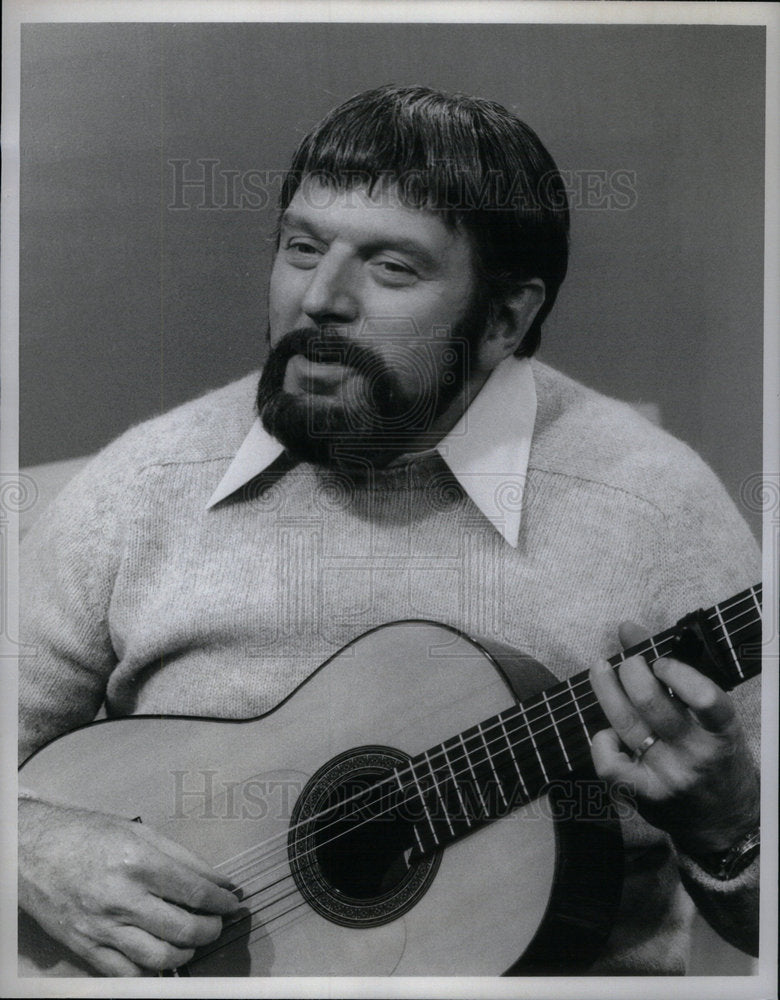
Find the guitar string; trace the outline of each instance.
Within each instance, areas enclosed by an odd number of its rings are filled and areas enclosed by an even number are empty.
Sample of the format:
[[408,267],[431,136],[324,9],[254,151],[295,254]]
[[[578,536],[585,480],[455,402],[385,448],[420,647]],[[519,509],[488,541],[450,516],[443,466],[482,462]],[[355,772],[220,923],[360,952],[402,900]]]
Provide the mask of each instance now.
[[[575,687],[585,690],[586,695],[589,687],[589,678],[585,675],[573,685],[568,685],[564,682],[563,689],[555,695],[549,696],[546,703],[537,701],[538,696],[524,710],[522,706],[513,706],[509,711],[516,714],[512,721],[518,720],[526,724],[529,731],[529,736],[521,738],[514,746],[519,749],[522,743],[533,742],[534,737],[539,738],[546,732],[552,731],[555,727],[555,723],[561,724],[577,717],[575,712],[557,719],[553,722],[535,731],[531,729],[530,723],[534,723],[547,716],[553,719],[551,710],[554,697],[558,699],[569,698],[577,708],[577,703],[573,696]],[[337,807],[330,807],[320,814],[316,814],[302,821],[309,824],[324,817],[335,808],[342,808],[352,800],[371,795],[385,783],[390,784],[394,781],[410,775],[414,778],[416,774],[413,763],[408,769],[393,772],[386,778],[340,802]],[[256,845],[237,855],[220,863],[217,867],[222,867],[238,860],[244,855],[252,853],[256,856],[246,859],[246,864],[227,875],[235,879],[247,868],[259,860],[264,860],[271,857],[271,853],[261,854],[262,850],[277,840],[286,839],[295,826],[275,836],[260,844]],[[673,650],[665,650],[660,654],[659,644],[674,638],[673,634],[662,640],[658,636],[654,642],[655,650],[650,647],[644,649],[641,643],[618,655],[617,662],[612,666],[617,666],[630,656],[635,655],[638,650],[645,652],[659,651],[660,655],[665,655]],[[490,761],[489,753],[483,758],[472,759],[466,750],[458,756],[453,758],[453,763],[460,764],[463,760],[470,761],[478,766]],[[442,746],[442,750],[431,755],[431,764],[436,757],[447,759],[446,741]],[[580,704],[580,709],[586,711],[598,704],[596,700],[586,705]],[[445,782],[449,782],[448,769],[440,772]],[[430,792],[435,790],[434,782],[425,786],[425,791]],[[729,625],[744,615],[744,612],[729,619]],[[542,710],[534,717],[528,714],[538,708]],[[541,744],[544,746],[555,745],[555,739]],[[492,729],[499,729],[502,719],[498,723],[493,725]],[[500,736],[493,744],[499,743],[504,744]],[[435,781],[435,771],[430,766],[431,774]],[[345,816],[339,818],[338,823],[344,823]],[[500,751],[505,754],[509,752],[508,747]],[[467,769],[463,769],[458,776],[467,773]],[[412,793],[411,798],[423,798]],[[486,735],[491,732],[489,728],[483,731]],[[286,843],[277,849],[286,849]],[[321,832],[325,832],[329,828],[325,826]],[[524,718],[518,718],[521,711]]]
[[[257,851],[271,842],[270,840],[258,845],[254,845],[246,851],[222,862],[223,865],[236,861],[244,854]],[[564,683],[563,689],[555,695],[551,696],[548,700],[552,706],[553,699],[558,698],[556,699],[570,697],[567,687],[573,689],[575,685],[567,685]],[[640,645],[624,652],[619,660],[617,665],[630,655],[635,655],[635,651],[641,647],[641,643]],[[541,716],[538,715],[534,718],[530,719],[531,722],[538,721],[539,717],[544,717],[546,706],[543,705],[539,706],[532,704],[527,709],[532,710],[536,707],[541,707],[542,711]],[[584,678],[576,683],[576,686],[582,687],[583,685],[587,685],[587,678]],[[729,620],[729,624],[735,621],[745,613],[744,611],[742,614],[735,616]],[[407,775],[411,772],[411,768],[408,772],[399,771],[399,777],[405,773]],[[394,775],[392,775],[386,779],[389,783],[393,781]],[[445,750],[438,753],[440,757],[444,756],[446,752]],[[348,799],[342,801],[341,806],[345,805],[350,800]],[[652,652],[650,648],[641,650],[644,652]],[[354,796],[355,798],[364,793],[360,792]],[[656,646],[660,638],[656,637]],[[285,836],[284,834],[280,834],[279,837]],[[317,819],[315,815],[312,819]],[[237,875],[240,870],[236,870]],[[669,652],[665,650],[664,653]]]
[[[515,713],[522,712],[524,717],[521,721],[532,723],[536,722],[547,715],[551,715],[546,704],[537,702],[539,696],[535,696],[525,709],[521,706],[513,706],[509,711]],[[581,679],[572,684],[563,683],[562,690],[553,695],[548,696],[547,702],[552,709],[554,699],[568,699],[574,701],[573,696],[575,688],[584,689],[586,693],[589,686],[589,681],[587,675],[583,675]],[[350,799],[357,799],[374,791],[384,783],[392,784],[395,780],[414,775],[413,766],[405,770],[393,771],[391,775],[367,789],[355,793]],[[653,652],[658,650],[659,642],[667,642],[675,637],[671,635],[663,639],[656,637],[654,644],[655,650],[650,646],[646,646],[641,643],[618,655],[617,662],[612,666],[617,666],[630,656],[636,655],[637,651],[646,652]],[[289,829],[272,838],[248,849],[220,863],[217,867],[222,867],[239,860],[242,856],[251,852],[258,852],[272,843],[274,839],[286,838],[291,833]],[[443,749],[432,755],[432,760],[438,756],[446,761],[447,751],[446,742],[442,745]],[[304,821],[310,823],[333,811],[331,807],[322,814],[309,817]],[[552,728],[551,724],[543,729],[538,730],[532,734],[538,736]],[[747,612],[743,612],[730,618],[728,624],[732,623],[742,616]],[[574,714],[555,720],[560,723],[574,717]],[[542,711],[533,717],[528,714],[538,707]],[[343,807],[351,800],[348,798],[339,803],[339,807]],[[233,874],[237,876],[243,870],[239,867]],[[461,753],[458,759],[466,759],[467,754]],[[493,729],[500,727],[502,720],[494,725]],[[247,866],[257,859],[247,859]],[[530,737],[523,737],[522,742],[530,741]],[[666,655],[673,650],[664,650],[662,655]],[[490,729],[483,731],[488,734]],[[502,742],[500,737],[496,742]],[[588,704],[587,709],[593,706]]]
[[[231,928],[236,929],[239,924],[253,915],[279,903],[290,896],[295,894],[299,891],[296,887],[289,892],[277,896],[272,900],[250,911],[246,914],[243,914],[225,928],[227,933]],[[250,930],[241,932],[233,938],[224,940],[220,937],[218,946],[211,951],[202,954],[194,958],[189,964],[204,959],[216,951],[228,946],[235,941],[248,936],[254,932],[250,927]],[[302,898],[300,902],[282,912],[282,913],[270,918],[263,926],[268,926],[272,921],[275,922],[307,903],[306,899]],[[254,891],[248,898],[258,895],[259,893],[266,892],[275,885],[279,885],[284,882],[292,878],[292,873],[282,878],[276,880],[275,882]],[[370,819],[364,820],[357,824],[353,828],[360,826],[367,822],[371,822],[377,817],[371,817]],[[597,700],[595,700],[588,705],[584,706],[585,711],[597,704]],[[426,793],[434,790],[434,785],[428,785],[425,789]],[[312,851],[304,852],[303,856],[315,853]],[[574,718],[576,713],[573,713],[565,718]],[[538,798],[540,793],[536,793],[534,798]],[[553,729],[553,726],[548,726],[547,730]],[[310,867],[314,862],[313,860],[309,865],[304,867]],[[625,652],[634,655],[629,650]],[[423,796],[421,793],[420,798],[422,802]],[[489,752],[485,759],[489,759]],[[256,928],[253,930],[259,930],[262,928]],[[461,774],[466,773],[464,769]],[[565,721],[563,718],[559,722]],[[464,754],[464,759],[468,755]],[[730,619],[732,621],[737,619]]]
[[[310,897],[319,898],[327,894],[327,888],[315,893],[309,888],[308,898],[304,896],[295,884],[289,891],[277,894],[274,898],[242,914],[225,927],[225,931],[213,948],[194,957],[187,965],[190,966],[209,957],[218,951],[240,940],[256,939],[269,936],[272,923],[275,931],[279,921],[298,910],[302,911],[298,916],[302,917],[313,914],[309,901]],[[300,897],[297,902],[278,913],[269,916],[262,925],[238,931],[237,926],[256,914],[268,910],[294,896]],[[291,879],[293,875],[287,875],[271,885],[279,885]],[[266,891],[273,886],[266,886],[252,894],[253,896]],[[303,866],[303,870],[313,866],[316,860],[312,860],[309,865]],[[232,930],[238,932],[231,936],[225,936]]]
[[[464,759],[467,763],[467,767],[460,771],[457,777],[467,774],[470,765],[474,764],[478,767],[484,765],[485,761],[490,762],[495,759],[497,761],[500,757],[492,758],[489,746],[486,742],[485,747],[488,753],[483,756],[480,747],[480,758],[475,759],[465,752],[458,758],[453,757],[453,762],[458,766]],[[438,795],[438,790],[436,786],[436,775],[431,767],[431,776],[433,779],[433,783],[425,783],[424,788],[420,787],[419,795],[412,794],[410,798],[419,800],[420,804],[427,813],[426,802],[430,802],[431,793],[436,792]],[[538,729],[535,734],[537,738],[537,744],[539,748],[545,750],[551,745],[555,745],[556,739],[560,748],[563,744],[557,731],[554,741],[553,739],[548,740],[540,739],[545,732],[550,732],[555,728],[555,724],[551,724],[542,729]],[[281,867],[286,861],[286,849],[284,861],[274,866],[268,867],[260,871],[256,871],[254,875],[245,883],[247,888],[251,882],[254,882],[263,875],[267,875],[274,870],[274,867]],[[255,860],[260,860],[271,861],[273,855],[284,849],[281,844],[275,851],[266,852],[265,857],[254,859],[248,864],[244,865],[242,871],[252,867]],[[563,724],[568,720],[577,718],[580,723],[583,721],[578,718],[576,711],[577,704],[573,700],[575,707],[575,711],[566,716],[562,717],[557,720],[557,724],[563,729]],[[530,739],[532,743],[531,735],[528,737],[524,737],[515,744],[515,748],[522,754],[522,743],[527,743]],[[501,742],[501,749],[498,753],[505,758],[509,750],[502,740],[492,741],[494,746],[496,742]],[[595,699],[589,703],[581,705],[580,709],[586,712],[592,707],[595,707],[597,703]],[[249,898],[253,895],[257,895],[257,893],[265,891],[265,888],[270,888],[281,880],[277,879],[266,887],[262,887],[254,891]],[[358,794],[362,795],[371,795],[379,784],[379,782],[370,788]],[[368,819],[353,825],[353,829],[357,829],[364,822],[369,822],[377,816],[373,816]],[[440,772],[440,776],[449,784],[449,776],[444,772]],[[393,804],[386,812],[391,812],[399,807],[395,801]],[[496,773],[497,784],[503,795],[503,787]],[[543,715],[537,715],[533,721],[537,721],[544,716]],[[331,841],[324,841],[319,847],[324,846]],[[565,755],[563,753],[561,763],[565,763]],[[338,822],[343,823],[345,818],[342,816]],[[338,804],[339,808],[344,806],[345,802]],[[238,869],[234,874],[234,879],[239,873]],[[322,832],[327,831],[328,827],[324,826]],[[316,816],[306,821],[311,822]],[[529,733],[533,732],[529,726]],[[333,810],[328,810],[324,815]],[[286,878],[292,877],[287,874]],[[569,768],[570,773],[573,768]],[[499,765],[503,769],[503,765]],[[456,777],[454,773],[452,777]],[[267,843],[271,843],[270,839]],[[352,798],[357,798],[357,795]]]
[[[626,659],[630,655],[635,655],[634,650],[638,647],[632,647],[631,649],[626,651],[618,656],[617,660],[618,664]],[[274,905],[282,899],[287,897],[285,896],[279,897],[278,895],[277,898],[269,904],[266,904],[266,907],[262,907],[259,909],[267,908],[268,905]],[[259,889],[252,893],[253,896],[259,893],[267,890],[271,886],[267,886],[267,887]],[[427,785],[425,791],[430,793],[434,789],[434,785]],[[741,615],[733,617],[729,620],[729,624],[734,621],[735,621],[737,617],[741,617]],[[224,947],[228,942],[223,941],[220,945],[220,947]],[[464,753],[463,758],[468,760],[468,753]],[[489,750],[485,758],[487,761],[490,757]],[[423,799],[422,789],[421,791],[420,798],[422,803]],[[567,717],[569,718],[573,717],[576,713],[572,713]],[[582,686],[585,680],[583,678],[583,682],[579,682],[579,686]],[[586,712],[590,706],[590,705],[584,706]],[[547,727],[548,731],[554,727],[551,725]],[[537,734],[537,736],[540,736],[542,731],[540,730]],[[277,880],[277,882],[272,884],[279,884],[279,882],[284,880]],[[309,818],[308,822],[312,822],[312,818]],[[365,820],[362,822],[369,822],[372,820]],[[590,704],[595,704],[598,703],[594,700],[595,701]],[[560,719],[559,722],[565,721],[564,719]],[[413,774],[413,768],[410,768],[410,770]],[[257,909],[251,912],[259,912]],[[640,648],[641,648],[643,644],[639,644]],[[465,770],[460,773],[466,773]],[[287,876],[288,879],[293,876]],[[524,738],[524,742],[527,738]],[[542,716],[536,717],[538,718]],[[530,726],[529,731],[530,733]],[[433,770],[432,775],[433,777]],[[519,749],[519,743],[518,746]],[[363,825],[362,824],[357,825]]]
[[[308,902],[311,897],[319,898],[327,894],[327,887],[315,893],[309,886],[308,898],[303,896],[296,884],[289,891],[279,893],[273,898],[240,915],[225,927],[223,934],[212,949],[198,955],[187,964],[191,965],[207,958],[211,955],[237,941],[258,935],[267,936],[269,927],[301,907],[307,907],[300,916],[312,912]],[[268,917],[260,927],[251,927],[247,930],[242,930],[230,937],[224,935],[238,930],[238,926],[256,914],[272,908],[293,896],[300,896],[299,901],[281,912]],[[264,893],[274,886],[280,886],[294,877],[289,874],[258,890],[249,897]],[[317,862],[314,857],[307,865],[301,866],[300,870],[305,871]],[[311,855],[315,852],[303,852]]]
[[[220,938],[218,946],[208,952],[202,953],[191,961],[190,965],[205,959],[215,952],[230,945],[236,941],[260,935],[267,936],[271,924],[275,925],[291,913],[306,907],[302,912],[301,917],[312,912],[308,905],[310,901],[300,893],[296,886],[287,892],[278,894],[271,900],[243,915],[226,928],[227,935],[231,930],[239,932],[233,936]],[[281,912],[271,916],[259,927],[251,927],[247,930],[238,931],[238,925],[255,914],[269,909],[282,903],[292,896],[299,896],[299,901],[288,907]],[[327,890],[323,890],[316,894],[312,893],[310,888],[309,895],[323,896]],[[276,884],[282,884],[287,879],[279,879]]]
[[[266,909],[270,906],[275,905],[282,901],[289,896],[295,894],[295,889],[292,892],[277,896],[274,900],[262,907],[252,912],[259,912],[259,910]],[[290,907],[281,914],[278,914],[273,920],[277,921],[286,915],[305,905],[307,901],[301,898],[301,901],[294,906]],[[237,940],[242,937],[247,937],[254,933],[252,929],[248,932],[243,932],[232,939],[220,941],[219,948],[227,947],[233,940]],[[199,958],[204,958],[208,956],[203,954]],[[428,786],[427,790],[430,791],[432,786]],[[237,922],[230,926],[236,927]],[[277,880],[277,884],[284,880]],[[192,961],[200,960],[197,958]],[[257,890],[259,892],[264,890]]]
[[[493,740],[491,745],[502,744],[496,754],[490,754],[490,744],[485,748],[489,751],[479,758],[463,753],[458,760],[453,757],[452,762],[458,770],[453,770],[453,777],[458,778],[468,775],[472,765],[480,768],[486,761],[493,760],[502,772],[501,777],[496,773],[496,787],[500,789],[506,801],[516,802],[517,790],[510,792],[510,799],[506,800],[506,794],[509,789],[506,772],[510,753],[508,745],[502,740]],[[440,797],[436,784],[422,782],[419,794],[412,793],[411,798],[418,801],[428,816],[432,815],[429,807],[431,800],[437,801]],[[284,861],[257,871],[244,882],[244,888],[248,888],[251,883],[283,866],[286,870],[287,854],[286,846],[275,851],[268,852],[262,860],[270,862],[279,851],[284,850]],[[544,729],[536,730],[536,746],[543,752],[557,741],[560,748],[560,740],[557,732],[552,738],[553,725],[549,725]],[[571,745],[569,749],[570,753],[568,770],[571,774],[580,763],[588,759],[584,745],[575,752]],[[361,826],[374,820],[386,813],[392,813],[405,803],[401,800],[385,810],[354,824],[350,830],[356,830]],[[244,896],[244,900],[272,888],[292,875],[287,874],[255,890],[248,896]],[[558,719],[558,729],[565,730],[564,723],[575,720],[579,730],[580,721],[576,710]],[[523,745],[531,742],[530,737],[524,737],[516,742],[515,747],[522,759],[524,749]],[[590,702],[582,704],[581,711],[587,712],[598,704],[595,696]],[[298,854],[299,860],[309,855],[315,864],[315,850],[311,849]],[[540,794],[537,788],[530,795],[524,791],[522,797],[526,801],[531,801]],[[318,844],[318,850],[344,834],[338,834]],[[461,823],[463,818],[450,811],[450,818]],[[567,766],[563,754],[559,750],[562,766]],[[526,776],[528,777],[528,759],[522,761],[526,767]],[[550,733],[550,738],[544,739],[544,732]],[[465,760],[467,765],[461,769],[459,765]],[[479,816],[474,816],[473,822],[479,822]],[[441,776],[449,784],[449,776]],[[305,871],[306,865],[299,865],[300,869]],[[542,786],[545,782],[537,780],[537,784]],[[374,788],[368,790],[363,794],[370,794]],[[439,815],[433,814],[434,818],[439,820]],[[323,831],[327,831],[328,826],[324,826]],[[590,723],[595,729],[595,722]],[[357,812],[353,815],[362,815]]]
[[[283,898],[278,896],[272,903],[267,905],[273,905]],[[264,891],[264,889],[259,889],[252,895],[256,895],[260,892]],[[427,792],[431,792],[432,786],[427,786],[426,789]],[[276,880],[275,884],[279,884],[279,882],[284,880]],[[270,886],[266,886],[265,889],[271,888]]]
[[[250,912],[250,915],[277,904],[289,896],[294,895],[296,890],[292,890],[291,892],[281,895],[277,895],[274,899],[260,907]],[[270,885],[255,891],[252,895],[257,895],[261,892],[267,891],[271,887]],[[240,921],[247,918],[243,916],[230,925],[235,928]],[[290,910],[286,910],[281,914],[277,915],[277,917],[271,919],[279,919],[286,914]],[[231,941],[222,940],[219,947],[224,947]],[[287,879],[279,879],[271,885],[278,885]],[[305,900],[300,903],[296,904],[296,908],[304,904]],[[426,791],[431,791],[432,786],[428,786]],[[288,879],[293,876],[288,876],[285,877]],[[233,940],[237,940],[238,938],[232,939]],[[364,822],[369,822],[369,820]]]
[[[616,657],[616,662],[612,665],[617,666],[630,656],[635,655],[639,652],[641,653],[654,652],[653,643],[657,645],[659,641],[666,641],[675,636],[666,635],[664,640],[661,639],[660,636],[656,636],[654,640],[647,640],[648,644],[647,646],[641,643],[623,652]],[[725,624],[730,624],[737,620],[740,617],[752,610],[752,603],[746,610],[728,620]],[[558,698],[568,696],[567,690],[563,690],[553,697]],[[234,857],[223,862],[220,864],[227,864],[234,860],[238,860],[241,854]],[[711,616],[713,625],[718,625],[719,621],[714,613]],[[728,610],[730,608],[735,606],[735,604],[729,605],[724,603],[724,610]],[[247,849],[246,853],[264,845],[255,845],[254,847]],[[740,599],[738,603],[749,602],[750,598],[743,598],[745,599]],[[580,687],[585,682],[585,678],[577,682]],[[388,781],[392,781],[392,777],[387,779]],[[343,805],[348,799],[341,803]],[[530,708],[536,707],[533,704]],[[669,630],[670,634],[674,630]],[[564,683],[564,688],[568,686]]]
[[[275,897],[244,913],[225,928],[225,934],[215,943],[216,947],[193,958],[188,965],[204,960],[211,955],[237,941],[270,934],[271,924],[275,930],[278,922],[292,913],[305,907],[300,916],[313,913],[308,903],[311,896],[319,897],[326,894],[326,888],[315,894],[309,888],[309,898],[304,897],[296,886],[287,891],[278,893]],[[300,897],[297,902],[278,913],[269,916],[260,927],[252,927],[238,931],[239,925],[256,914],[277,906],[294,895]],[[292,878],[292,874],[278,880],[271,885],[281,885]],[[262,892],[266,892],[273,886],[265,886],[251,895],[257,895]],[[235,932],[233,936],[228,936],[231,930]]]

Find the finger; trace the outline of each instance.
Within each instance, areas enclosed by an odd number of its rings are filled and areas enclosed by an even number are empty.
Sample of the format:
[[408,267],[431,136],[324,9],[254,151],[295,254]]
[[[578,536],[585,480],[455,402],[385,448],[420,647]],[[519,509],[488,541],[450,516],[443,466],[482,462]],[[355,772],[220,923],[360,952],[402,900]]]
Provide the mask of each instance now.
[[105,976],[114,977],[140,977],[144,975],[144,969],[133,962],[120,952],[110,948],[100,946],[90,950],[88,960],[97,970]]
[[144,974],[143,968],[134,963],[121,952],[101,944],[97,944],[91,939],[77,931],[73,931],[66,939],[66,944],[78,955],[89,963],[96,971],[105,976],[119,977],[140,976]]
[[139,926],[161,940],[182,948],[200,947],[216,940],[222,934],[222,917],[191,913],[160,898],[147,895],[144,901],[143,913],[139,917]]
[[161,857],[157,863],[146,869],[143,875],[144,881],[148,888],[159,896],[174,903],[178,903],[195,910],[224,915],[235,912],[241,905],[233,893],[217,885],[209,879],[169,857]]
[[642,626],[630,621],[625,621],[619,625],[618,631],[621,644],[625,650],[644,643],[650,638],[650,632]]
[[[619,676],[624,692],[650,733],[657,735],[666,742],[675,742],[688,735],[693,724],[689,714],[679,702],[671,699],[665,686],[661,683],[642,657],[634,656],[627,659],[619,668]],[[635,749],[634,744],[629,744]]]
[[216,870],[201,858],[174,841],[170,840],[150,827],[139,826],[136,831],[151,843],[162,853],[176,860],[182,865],[203,877],[230,891],[236,888],[231,879]]
[[610,724],[624,745],[634,749],[652,732],[626,694],[616,672],[606,660],[597,662],[591,669],[590,674],[591,685]]
[[607,729],[599,732],[592,738],[591,752],[595,769],[599,777],[611,783],[620,782],[628,782],[635,776],[633,762],[623,748],[620,738],[614,730]]
[[677,698],[689,708],[702,726],[709,731],[717,733],[726,731],[735,720],[735,712],[732,701],[717,685],[694,668],[680,661],[667,658],[661,658],[653,664],[653,671],[661,683],[671,688]]
[[132,962],[146,970],[159,971],[176,968],[190,961],[194,954],[194,949],[182,949],[159,939],[139,927],[128,925],[114,927],[111,937],[111,944],[120,951]]

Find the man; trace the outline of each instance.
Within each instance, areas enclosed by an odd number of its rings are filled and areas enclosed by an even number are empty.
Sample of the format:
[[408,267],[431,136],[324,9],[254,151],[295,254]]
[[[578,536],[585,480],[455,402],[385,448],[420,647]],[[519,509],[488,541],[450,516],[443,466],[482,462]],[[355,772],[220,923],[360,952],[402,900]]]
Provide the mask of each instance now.
[[[692,906],[680,882],[719,931],[744,948],[756,948],[758,869],[757,694],[748,684],[731,698],[691,667],[675,660],[630,658],[616,674],[605,667],[619,622],[630,618],[657,632],[693,608],[729,597],[759,579],[756,545],[713,474],[686,448],[629,411],[530,359],[567,268],[568,213],[563,185],[554,163],[533,132],[497,104],[420,89],[386,87],[359,95],[330,114],[298,147],[284,189],[269,299],[270,353],[258,384],[250,377],[126,433],[73,482],[31,536],[24,562],[24,639],[39,651],[24,667],[20,687],[21,759],[55,736],[92,719],[103,702],[109,715],[153,713],[254,717],[272,709],[345,642],[385,621],[413,617],[433,619],[525,649],[563,679],[593,663],[591,682],[610,724],[593,739],[593,761],[600,775],[633,790],[637,811],[625,821],[626,871],[621,911],[596,971],[627,974],[682,973]],[[141,825],[48,802],[21,792],[20,901],[47,930],[105,975],[131,975],[186,963],[196,947],[214,940],[237,903],[228,880],[188,852]],[[629,646],[647,634],[627,623],[620,637]]]

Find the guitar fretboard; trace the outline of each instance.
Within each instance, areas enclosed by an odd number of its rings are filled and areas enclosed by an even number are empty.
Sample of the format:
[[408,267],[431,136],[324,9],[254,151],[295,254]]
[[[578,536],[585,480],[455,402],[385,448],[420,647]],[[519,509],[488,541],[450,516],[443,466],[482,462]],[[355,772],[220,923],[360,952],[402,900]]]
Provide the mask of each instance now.
[[[525,701],[504,711],[424,752],[394,773],[401,808],[412,821],[417,851],[427,853],[519,806],[535,800],[556,781],[589,767],[592,736],[608,725],[591,686],[586,670]],[[760,673],[760,661],[762,588],[759,584],[712,608],[681,620],[677,625],[609,659],[613,668],[632,656],[642,654],[651,662],[666,655],[685,659],[680,650],[700,644],[702,657],[695,665],[728,689]]]

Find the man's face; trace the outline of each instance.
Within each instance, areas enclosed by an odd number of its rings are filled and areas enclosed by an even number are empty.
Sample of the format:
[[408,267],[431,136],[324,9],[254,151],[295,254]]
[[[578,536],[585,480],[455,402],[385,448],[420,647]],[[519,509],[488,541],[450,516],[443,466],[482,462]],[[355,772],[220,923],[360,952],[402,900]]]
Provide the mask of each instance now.
[[469,346],[484,328],[483,310],[476,307],[470,243],[464,234],[450,230],[433,212],[406,207],[391,187],[377,187],[369,198],[366,188],[340,191],[309,177],[302,183],[282,218],[279,245],[271,276],[269,303],[270,353],[260,383],[258,403],[265,427],[299,457],[329,465],[373,464],[380,466],[409,448],[430,447],[458,420],[470,390],[483,381],[486,374],[469,368],[473,353]]

